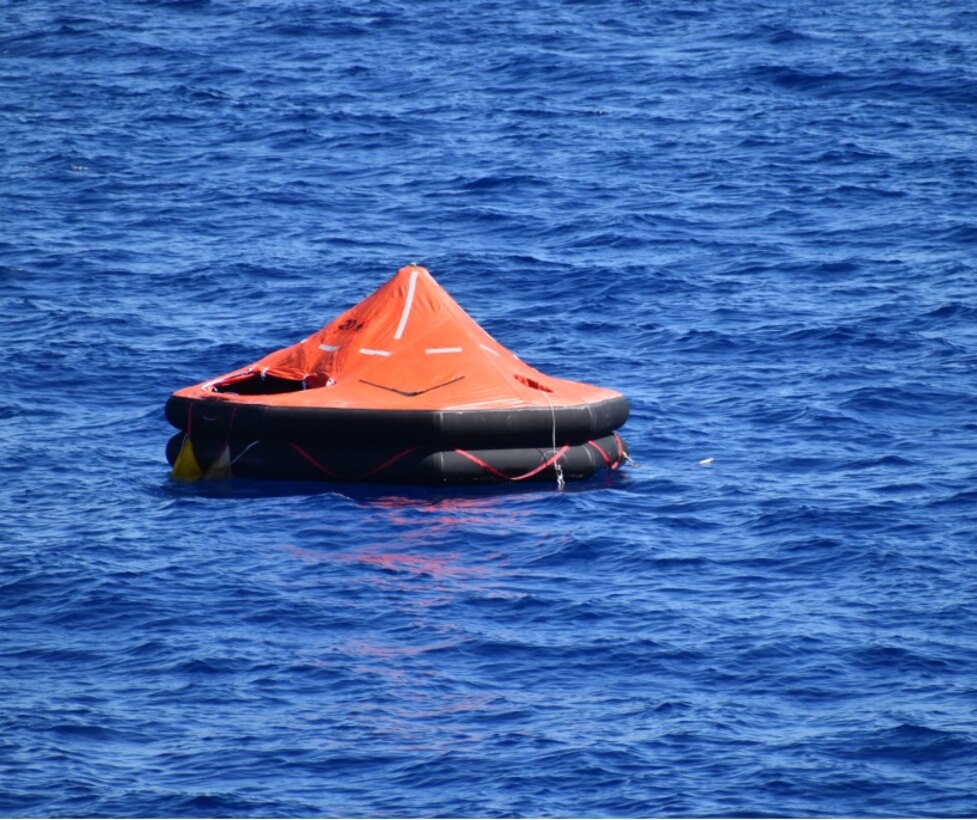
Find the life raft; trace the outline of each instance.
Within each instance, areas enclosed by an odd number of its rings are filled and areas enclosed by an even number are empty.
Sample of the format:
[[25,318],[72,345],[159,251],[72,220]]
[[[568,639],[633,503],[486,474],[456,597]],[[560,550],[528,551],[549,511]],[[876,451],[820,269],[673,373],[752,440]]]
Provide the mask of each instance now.
[[616,470],[628,457],[626,445],[616,431],[628,419],[629,402],[615,390],[549,377],[525,364],[473,321],[422,266],[406,266],[370,296],[306,339],[270,354],[248,366],[174,392],[166,404],[166,419],[179,430],[166,447],[175,478],[190,480],[236,476],[253,478],[427,484],[584,479],[603,469]]

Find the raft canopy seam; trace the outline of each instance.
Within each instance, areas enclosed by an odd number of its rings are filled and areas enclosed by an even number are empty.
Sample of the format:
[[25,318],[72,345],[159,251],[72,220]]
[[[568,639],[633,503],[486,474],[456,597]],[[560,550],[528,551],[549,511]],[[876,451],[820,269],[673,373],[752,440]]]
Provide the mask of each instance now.
[[374,387],[396,393],[409,398],[415,397],[432,391],[442,387],[448,386],[462,380],[466,377],[462,375],[451,380],[429,387],[414,391],[406,391],[393,387],[383,385],[363,379],[358,379],[362,383]]

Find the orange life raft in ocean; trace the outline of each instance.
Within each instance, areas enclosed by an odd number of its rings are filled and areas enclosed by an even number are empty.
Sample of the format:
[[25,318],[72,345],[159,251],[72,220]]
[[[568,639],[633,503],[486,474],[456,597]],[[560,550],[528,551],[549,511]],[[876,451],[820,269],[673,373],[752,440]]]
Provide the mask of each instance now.
[[180,432],[171,439],[166,451],[176,477],[190,480],[234,476],[283,479],[431,484],[587,478],[602,469],[615,470],[627,456],[626,446],[615,431],[628,419],[629,402],[615,390],[549,377],[523,363],[472,320],[423,267],[411,264],[357,305],[303,341],[270,354],[248,366],[175,392],[166,403],[166,417]]

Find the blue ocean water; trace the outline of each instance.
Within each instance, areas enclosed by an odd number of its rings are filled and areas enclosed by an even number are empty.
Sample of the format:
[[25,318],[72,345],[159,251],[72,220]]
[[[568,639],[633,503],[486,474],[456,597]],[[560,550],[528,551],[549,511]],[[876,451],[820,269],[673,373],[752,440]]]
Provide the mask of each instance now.
[[[0,816],[977,816],[977,151],[977,12],[965,1],[802,0],[408,3],[403,0],[191,0],[172,2],[28,0],[0,5],[0,348],[4,355],[0,421]],[[416,259],[499,341],[545,372],[615,387],[633,401],[625,434],[638,467],[578,485],[451,490],[244,482],[183,485],[168,478],[162,406],[170,392],[303,338]]]

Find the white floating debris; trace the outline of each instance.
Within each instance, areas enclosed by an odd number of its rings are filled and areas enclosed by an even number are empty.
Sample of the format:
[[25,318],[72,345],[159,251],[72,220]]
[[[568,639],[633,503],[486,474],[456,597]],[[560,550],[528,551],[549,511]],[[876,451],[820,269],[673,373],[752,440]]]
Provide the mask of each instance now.
[[715,461],[714,457],[708,457],[699,461],[698,464],[701,466],[710,466]]

